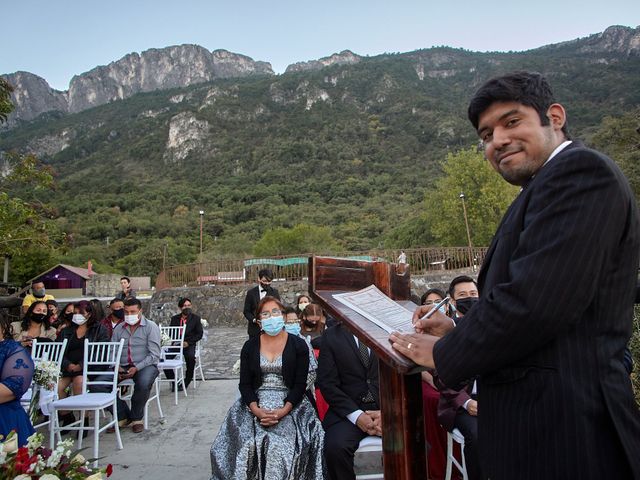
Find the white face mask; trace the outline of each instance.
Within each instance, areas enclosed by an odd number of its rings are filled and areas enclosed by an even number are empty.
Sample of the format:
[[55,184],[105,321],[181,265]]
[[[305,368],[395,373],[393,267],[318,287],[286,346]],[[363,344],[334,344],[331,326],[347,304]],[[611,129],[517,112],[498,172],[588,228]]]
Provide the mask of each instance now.
[[124,319],[127,324],[132,326],[138,323],[139,321],[139,319],[137,314],[132,314],[134,315],[125,315]]
[[87,319],[81,314],[74,314],[72,318],[72,322],[80,326],[81,325],[85,324],[87,321]]
[[299,310],[302,311],[309,305],[309,302],[300,302],[298,305]]

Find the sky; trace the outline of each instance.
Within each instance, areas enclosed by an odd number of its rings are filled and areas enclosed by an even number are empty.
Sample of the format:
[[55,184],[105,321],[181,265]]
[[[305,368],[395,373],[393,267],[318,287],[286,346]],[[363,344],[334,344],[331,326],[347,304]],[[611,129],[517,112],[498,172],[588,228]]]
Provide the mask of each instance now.
[[348,49],[359,55],[376,55],[384,53],[403,52],[443,45],[477,51],[521,51],[599,33],[611,25],[623,25],[635,28],[640,25],[640,0],[532,0],[528,1],[382,0],[232,0],[221,1],[215,0],[21,0],[4,3],[0,9],[3,20],[0,24],[3,46],[0,52],[0,73],[27,71],[45,78],[54,89],[66,90],[73,76],[119,59],[128,53],[181,44],[198,44],[210,50],[224,49],[270,63],[276,73],[282,73],[290,63],[321,58]]

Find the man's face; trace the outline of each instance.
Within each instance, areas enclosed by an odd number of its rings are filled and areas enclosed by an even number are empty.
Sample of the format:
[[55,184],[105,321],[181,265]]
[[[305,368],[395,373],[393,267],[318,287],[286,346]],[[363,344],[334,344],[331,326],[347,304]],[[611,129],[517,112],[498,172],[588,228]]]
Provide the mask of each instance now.
[[188,309],[186,308],[191,309],[192,307],[192,305],[190,301],[185,301],[182,306],[181,309],[181,310]]
[[130,282],[125,279],[121,279],[123,280],[120,280],[121,285],[123,290],[127,290],[129,288]]
[[45,289],[44,283],[42,282],[32,283],[32,291],[35,296],[40,296],[44,293]]
[[126,306],[122,307],[124,308],[125,315],[135,315],[139,316],[140,310],[138,306],[136,305],[129,305],[131,306]]
[[122,310],[124,307],[124,303],[121,301],[116,301],[111,304],[110,309],[113,313],[115,311]]
[[479,117],[478,133],[484,145],[485,156],[489,161],[494,169],[508,182],[515,185],[523,185],[541,168],[555,148],[565,139],[561,129],[565,121],[564,109],[558,104],[550,105],[547,115],[550,119],[550,124],[546,126],[541,125],[540,118],[534,108],[513,101],[509,102],[493,102]]
[[478,291],[476,285],[472,282],[462,282],[455,285],[453,294],[452,299],[455,301],[463,298],[474,297],[478,298]]
[[270,286],[271,282],[267,277],[260,277],[259,279],[259,283],[261,286],[262,287],[266,289],[266,287]]

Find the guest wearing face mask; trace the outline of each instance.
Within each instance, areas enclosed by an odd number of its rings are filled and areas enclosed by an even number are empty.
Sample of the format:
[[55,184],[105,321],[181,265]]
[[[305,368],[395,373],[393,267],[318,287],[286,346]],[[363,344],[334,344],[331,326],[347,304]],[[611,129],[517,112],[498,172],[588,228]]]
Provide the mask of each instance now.
[[133,379],[135,385],[130,407],[123,401],[119,399],[117,403],[119,423],[120,428],[131,424],[133,433],[141,433],[144,429],[143,420],[144,408],[150,394],[151,389],[159,372],[157,366],[160,358],[161,348],[161,339],[160,330],[157,325],[142,314],[142,305],[139,299],[133,297],[129,297],[124,300],[124,322],[117,325],[113,332],[111,342],[118,342],[124,338],[124,345],[119,370],[119,380]]
[[[58,382],[58,394],[60,399],[67,397],[66,389],[70,384],[73,395],[82,394],[84,346],[85,338],[91,342],[102,342],[109,341],[108,333],[98,320],[90,303],[86,301],[80,301],[74,305],[74,312],[72,318],[72,325],[63,329],[58,336],[58,341],[68,340],[63,357],[61,369],[61,376]],[[62,426],[75,422],[74,413],[61,411],[60,421]]]
[[284,307],[280,301],[272,297],[265,297],[259,304],[255,313],[262,334],[249,339],[242,348],[239,387],[241,396],[230,409],[211,448],[212,480],[235,478],[262,478],[272,480],[284,480],[292,478],[307,480],[324,478],[325,471],[324,458],[322,454],[324,433],[315,411],[304,393],[306,389],[309,360],[309,351],[306,342],[295,335],[286,333],[283,315]]
[[22,320],[11,324],[14,340],[20,342],[22,346],[30,352],[32,341],[35,337],[40,341],[54,341],[56,338],[56,330],[48,325],[46,321],[48,310],[45,301],[37,301],[30,304]]
[[308,295],[304,294],[298,296],[295,303],[296,307],[295,311],[297,314],[300,319],[302,313],[306,307],[307,306],[311,303],[311,299]]
[[[178,302],[178,306],[182,312],[173,316],[170,322],[170,326],[179,326],[185,328],[185,332],[183,348],[183,355],[186,363],[185,382],[185,388],[189,386],[193,378],[196,360],[195,355],[197,342],[203,338],[203,330],[200,316],[192,312],[192,304],[189,298],[181,298]],[[171,370],[165,370],[166,377],[170,379],[174,379],[174,372]],[[183,387],[179,385],[177,390],[182,391]],[[174,388],[174,383],[171,387]]]
[[62,313],[59,314],[56,322],[53,326],[56,330],[58,336],[63,329],[72,325],[72,319],[74,312],[74,303],[69,303],[62,309]]
[[325,330],[326,326],[326,318],[324,312],[319,304],[311,303],[302,311],[301,320],[302,326],[301,331],[302,335],[309,338],[313,347],[319,349],[321,345],[321,336]]
[[23,300],[22,306],[22,310],[23,314],[26,313],[31,304],[37,301],[45,302],[48,300],[55,300],[54,296],[46,293],[46,291],[44,283],[40,281],[36,281],[32,283],[30,293],[25,296]]
[[113,331],[120,323],[124,321],[124,301],[118,298],[113,298],[109,304],[109,315],[102,319],[101,323],[106,329],[110,338],[112,337]]
[[46,303],[48,311],[46,321],[49,326],[56,328],[57,322],[58,324],[59,308],[58,303],[54,300],[48,300],[44,303]]

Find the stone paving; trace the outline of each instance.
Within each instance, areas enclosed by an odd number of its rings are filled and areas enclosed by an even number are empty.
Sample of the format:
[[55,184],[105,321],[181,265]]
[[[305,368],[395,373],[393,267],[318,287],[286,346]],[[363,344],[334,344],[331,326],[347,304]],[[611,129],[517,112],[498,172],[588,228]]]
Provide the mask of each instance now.
[[238,378],[238,375],[232,372],[233,366],[240,357],[241,349],[244,343],[248,338],[246,327],[216,327],[208,327],[208,338],[202,345],[202,361],[204,373],[206,379],[223,379]]

